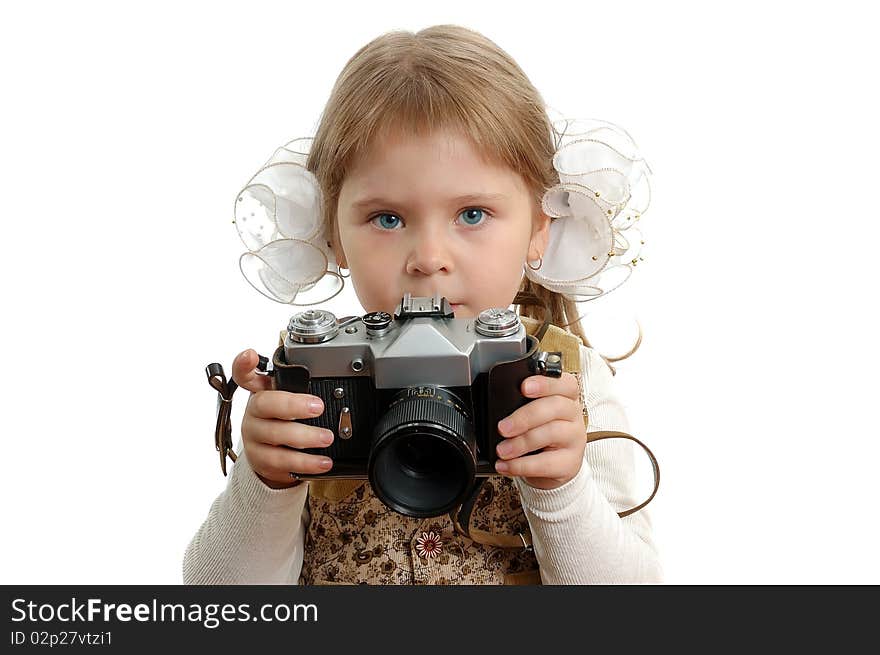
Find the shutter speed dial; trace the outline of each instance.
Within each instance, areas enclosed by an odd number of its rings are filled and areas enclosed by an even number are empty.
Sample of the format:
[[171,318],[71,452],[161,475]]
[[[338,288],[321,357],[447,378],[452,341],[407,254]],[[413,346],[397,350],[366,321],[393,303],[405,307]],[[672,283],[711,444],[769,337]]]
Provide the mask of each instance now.
[[382,311],[366,313],[362,319],[368,335],[376,337],[383,336],[388,330],[393,319],[390,313]]

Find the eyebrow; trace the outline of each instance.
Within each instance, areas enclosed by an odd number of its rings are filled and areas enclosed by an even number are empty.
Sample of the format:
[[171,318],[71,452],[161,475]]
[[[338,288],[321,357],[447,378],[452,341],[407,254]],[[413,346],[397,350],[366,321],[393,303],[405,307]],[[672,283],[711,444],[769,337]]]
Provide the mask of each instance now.
[[[498,193],[471,193],[451,198],[447,201],[451,204],[472,203],[498,201],[507,199],[506,195]],[[391,206],[399,203],[380,197],[368,197],[356,201],[352,203],[352,207],[358,208],[375,205],[382,205]]]

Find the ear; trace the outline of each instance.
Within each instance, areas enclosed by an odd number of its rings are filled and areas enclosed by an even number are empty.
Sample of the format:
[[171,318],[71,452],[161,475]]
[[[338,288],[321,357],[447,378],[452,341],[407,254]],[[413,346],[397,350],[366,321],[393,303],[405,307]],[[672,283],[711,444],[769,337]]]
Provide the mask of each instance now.
[[528,257],[530,261],[536,260],[543,256],[546,250],[549,240],[551,218],[542,212],[538,212],[533,220],[532,233],[528,253]]

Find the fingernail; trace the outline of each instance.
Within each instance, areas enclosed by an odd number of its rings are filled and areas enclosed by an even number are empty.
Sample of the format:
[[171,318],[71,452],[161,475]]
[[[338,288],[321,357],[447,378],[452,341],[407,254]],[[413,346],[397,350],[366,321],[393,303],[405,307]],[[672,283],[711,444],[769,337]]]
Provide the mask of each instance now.
[[499,422],[498,427],[499,432],[503,434],[508,434],[513,426],[513,422],[510,418],[506,418]]
[[511,447],[508,442],[502,442],[497,446],[496,450],[499,456],[505,457],[510,454]]
[[496,471],[503,473],[509,471],[509,463],[502,461],[497,461],[495,465]]
[[328,431],[322,434],[322,438],[321,440],[322,444],[327,445],[331,444],[334,439],[333,433]]
[[539,385],[537,381],[532,380],[528,381],[524,384],[524,390],[526,394],[533,394],[539,392]]
[[328,458],[323,458],[319,461],[319,465],[321,468],[328,469],[332,466],[332,460]]
[[309,403],[309,408],[312,412],[316,413],[320,413],[323,409],[323,405],[322,401],[318,400],[311,400]]

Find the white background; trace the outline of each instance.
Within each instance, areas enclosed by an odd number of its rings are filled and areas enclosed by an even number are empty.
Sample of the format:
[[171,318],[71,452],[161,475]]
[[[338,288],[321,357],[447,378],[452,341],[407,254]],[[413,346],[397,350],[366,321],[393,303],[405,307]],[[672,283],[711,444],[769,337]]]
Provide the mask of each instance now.
[[[0,19],[2,71],[2,336],[2,583],[179,583],[184,550],[225,484],[213,445],[215,398],[203,372],[207,362],[221,361],[229,372],[233,355],[250,346],[268,355],[294,308],[271,303],[246,284],[236,264],[244,249],[231,222],[234,196],[279,144],[313,132],[337,74],[354,51],[383,32],[454,22],[480,31],[513,55],[548,103],[566,115],[607,119],[628,129],[652,167],[653,201],[642,222],[650,249],[628,285],[591,309],[585,325],[609,351],[630,336],[634,316],[646,330],[642,349],[619,367],[616,379],[634,432],[650,445],[662,463],[662,488],[650,508],[669,583],[880,583],[878,550],[877,303],[877,179],[876,23],[854,3],[736,3],[722,8],[701,3],[555,2],[513,4],[444,1],[439,3],[373,2],[345,8],[336,3],[144,3],[6,4]],[[341,314],[360,311],[348,290],[328,306]],[[236,442],[247,393],[238,392],[234,412]]]

